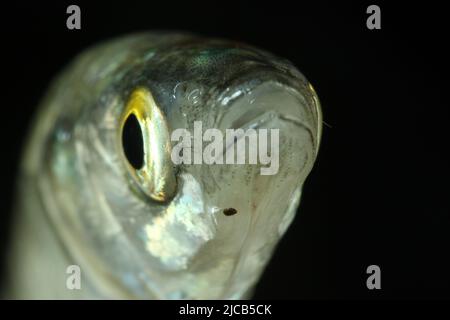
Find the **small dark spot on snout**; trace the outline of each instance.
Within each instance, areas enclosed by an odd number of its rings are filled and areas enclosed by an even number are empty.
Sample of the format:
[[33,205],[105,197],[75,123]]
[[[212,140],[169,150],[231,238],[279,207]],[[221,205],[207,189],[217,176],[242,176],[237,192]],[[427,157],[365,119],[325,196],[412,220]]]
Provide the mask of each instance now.
[[237,210],[233,208],[227,208],[223,210],[223,213],[227,216],[231,216],[236,214],[237,212]]

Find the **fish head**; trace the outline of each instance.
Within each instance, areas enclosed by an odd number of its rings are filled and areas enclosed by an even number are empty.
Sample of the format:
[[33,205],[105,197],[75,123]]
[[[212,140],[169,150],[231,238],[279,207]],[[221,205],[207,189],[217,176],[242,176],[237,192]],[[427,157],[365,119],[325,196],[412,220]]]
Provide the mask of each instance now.
[[[321,132],[320,105],[315,91],[305,78],[288,62],[256,49],[218,40],[202,41],[181,37],[159,49],[146,45],[141,36],[125,45],[110,44],[81,58],[74,68],[80,72],[78,87],[83,88],[89,108],[81,107],[66,146],[52,147],[54,157],[49,161],[54,181],[64,193],[56,200],[65,216],[63,238],[69,252],[85,266],[95,287],[106,296],[175,299],[220,299],[241,298],[249,294],[266,266],[276,246],[296,214],[303,184],[317,156]],[[116,55],[93,62],[95,56],[106,56],[105,52],[112,52]],[[104,85],[97,87],[91,85],[96,79]],[[105,74],[98,80],[98,71],[106,69]]]

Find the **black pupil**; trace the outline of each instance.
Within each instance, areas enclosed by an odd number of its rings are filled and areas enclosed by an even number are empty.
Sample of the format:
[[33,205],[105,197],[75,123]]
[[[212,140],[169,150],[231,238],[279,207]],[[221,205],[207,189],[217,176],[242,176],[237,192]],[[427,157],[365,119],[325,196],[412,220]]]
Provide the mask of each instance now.
[[124,150],[125,155],[132,166],[136,169],[142,168],[144,161],[143,138],[139,123],[135,115],[131,114],[126,120],[124,125],[122,138],[122,142]]

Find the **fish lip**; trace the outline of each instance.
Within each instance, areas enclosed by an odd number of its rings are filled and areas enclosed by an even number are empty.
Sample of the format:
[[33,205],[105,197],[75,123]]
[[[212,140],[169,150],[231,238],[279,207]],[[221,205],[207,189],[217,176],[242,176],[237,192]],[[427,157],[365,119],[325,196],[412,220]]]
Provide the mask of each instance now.
[[[322,117],[321,104],[313,87],[298,70],[298,78],[293,79],[280,72],[273,72],[274,76],[270,78],[256,82],[249,81],[245,78],[235,80],[234,84],[221,91],[216,97],[217,103],[213,105],[213,109],[220,108],[225,108],[228,110],[218,112],[213,122],[216,128],[220,128],[225,116],[233,107],[237,103],[241,100],[246,98],[260,88],[266,86],[270,86],[283,90],[294,98],[298,100],[298,104],[303,112],[308,118],[307,119],[284,112],[276,107],[264,109],[250,117],[240,125],[236,119],[231,127],[224,127],[224,129],[235,129],[240,128],[244,129],[253,128],[264,128],[263,123],[260,123],[255,126],[251,124],[257,118],[263,118],[267,114],[269,119],[271,115],[278,117],[280,120],[292,122],[308,131],[311,136],[314,146],[315,158],[319,149],[322,135]],[[308,124],[312,120],[317,126],[317,131]],[[253,77],[257,76],[258,72],[255,71]],[[251,113],[251,108],[246,112]],[[246,116],[245,112],[240,116]]]

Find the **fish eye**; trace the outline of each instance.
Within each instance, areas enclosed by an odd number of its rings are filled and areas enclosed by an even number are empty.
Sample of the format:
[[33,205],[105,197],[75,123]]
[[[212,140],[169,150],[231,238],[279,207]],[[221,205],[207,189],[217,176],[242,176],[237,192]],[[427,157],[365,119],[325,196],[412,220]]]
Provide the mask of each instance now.
[[[164,114],[155,100],[150,90],[144,87],[137,87],[130,94],[128,98],[125,102],[123,113],[120,122],[120,132],[118,136],[118,145],[122,154],[126,169],[131,176],[136,186],[154,201],[163,202],[167,201],[173,198],[176,192],[177,186],[175,173],[171,159],[171,146],[170,135],[167,121]],[[120,146],[120,139],[123,144]]]
[[124,153],[127,159],[130,164],[134,169],[138,170],[142,168],[144,164],[144,153],[143,134],[138,120],[132,112],[126,119],[123,127],[122,136],[122,144]]

